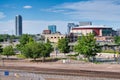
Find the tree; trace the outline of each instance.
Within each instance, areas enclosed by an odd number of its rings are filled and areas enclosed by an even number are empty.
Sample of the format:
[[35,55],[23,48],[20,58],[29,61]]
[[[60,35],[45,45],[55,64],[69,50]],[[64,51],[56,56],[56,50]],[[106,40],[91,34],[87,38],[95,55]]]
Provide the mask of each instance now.
[[59,39],[58,44],[58,46],[57,44],[59,51],[60,49],[60,52],[64,53],[68,53],[69,52],[69,48],[68,44],[69,42],[67,38],[61,38],[63,39]]
[[10,35],[6,34],[1,34],[0,37],[0,42],[8,41],[6,40],[9,39]]
[[2,45],[1,44],[0,47],[0,55],[3,51]]
[[0,59],[2,59],[1,55],[3,51],[2,45],[0,45]]
[[95,39],[93,34],[89,33],[91,34],[85,35],[87,36],[82,35],[81,39],[79,36],[77,43],[74,47],[75,52],[79,52],[77,53],[80,54],[84,55],[84,57],[86,57],[90,62],[90,57],[95,57],[97,54],[96,53],[101,51],[101,49],[99,45],[97,44],[96,43],[96,39]]
[[14,41],[15,43],[15,39],[19,38],[17,37],[19,36],[11,35],[10,35],[9,39],[9,43],[13,44]]
[[48,40],[47,43],[38,43],[34,41],[32,43],[32,41],[26,44],[26,45],[22,47],[21,51],[23,55],[27,58],[33,58],[35,60],[38,58],[42,57],[42,61],[44,62],[45,58],[46,57],[50,56],[50,54],[53,50],[52,46]]
[[0,36],[0,42],[3,42],[4,40],[3,36],[1,34]]
[[30,40],[30,36],[27,34],[23,34],[20,38],[20,40],[19,41],[21,46],[23,46],[29,42]]
[[36,58],[40,58],[41,57],[41,53],[44,49],[44,45],[41,43],[34,42],[30,42],[28,43],[23,47],[22,48],[22,54],[27,58],[34,58],[32,59],[36,60]]
[[23,47],[28,43],[31,42],[34,42],[33,38],[29,35],[27,34],[23,34],[20,38],[19,42],[21,43],[16,45],[16,46],[18,50],[23,51],[21,50],[22,48]]
[[7,47],[3,48],[3,52],[2,55],[6,55],[7,57],[7,58],[12,55],[15,55],[15,53],[13,48],[10,44],[10,46],[5,46]]
[[51,52],[53,51],[53,48],[49,40],[47,40],[47,43],[44,43],[44,49],[41,54],[42,58],[43,57],[42,61],[44,62],[45,61],[45,57],[49,57]]
[[116,36],[115,35],[114,40],[116,44],[120,44],[120,36]]

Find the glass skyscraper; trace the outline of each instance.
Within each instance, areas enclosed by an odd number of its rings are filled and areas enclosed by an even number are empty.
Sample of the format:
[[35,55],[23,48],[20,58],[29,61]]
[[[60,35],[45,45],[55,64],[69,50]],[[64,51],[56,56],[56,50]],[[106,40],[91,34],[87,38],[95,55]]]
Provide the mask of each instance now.
[[76,26],[74,23],[68,23],[67,28],[68,28],[67,31],[69,35],[71,29]]
[[16,29],[15,33],[17,37],[18,36],[22,35],[22,16],[21,15],[17,15],[16,17],[15,15],[15,31]]
[[52,31],[50,32],[52,33],[56,33],[56,25],[49,25],[48,28],[48,30]]

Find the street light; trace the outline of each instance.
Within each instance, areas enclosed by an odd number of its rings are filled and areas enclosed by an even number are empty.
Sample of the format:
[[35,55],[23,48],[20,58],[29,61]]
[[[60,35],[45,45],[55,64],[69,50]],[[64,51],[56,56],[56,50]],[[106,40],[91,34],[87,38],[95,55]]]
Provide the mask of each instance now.
[[115,55],[116,51],[114,46],[113,45],[114,55],[114,59],[116,62],[116,56]]

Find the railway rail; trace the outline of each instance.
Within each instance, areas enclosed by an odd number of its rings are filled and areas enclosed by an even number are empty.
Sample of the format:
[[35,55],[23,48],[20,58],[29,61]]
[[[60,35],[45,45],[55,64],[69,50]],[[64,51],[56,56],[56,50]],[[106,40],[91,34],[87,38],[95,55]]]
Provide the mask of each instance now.
[[34,67],[30,67],[16,66],[0,66],[0,70],[16,70],[30,72],[38,74],[48,74],[52,75],[50,74],[57,75],[64,75],[68,76],[66,75],[71,76],[83,76],[92,77],[96,77],[109,78],[120,79],[120,72],[114,72],[100,71],[85,70],[78,70],[64,69],[58,69],[44,68]]

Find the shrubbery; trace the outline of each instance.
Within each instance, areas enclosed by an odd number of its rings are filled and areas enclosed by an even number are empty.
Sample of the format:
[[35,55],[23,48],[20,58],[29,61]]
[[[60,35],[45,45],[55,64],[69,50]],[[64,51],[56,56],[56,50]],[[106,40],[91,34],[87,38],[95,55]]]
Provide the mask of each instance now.
[[115,53],[115,51],[113,50],[102,50],[102,53]]

